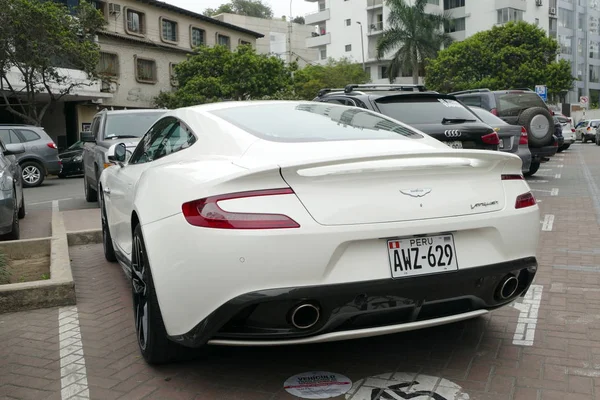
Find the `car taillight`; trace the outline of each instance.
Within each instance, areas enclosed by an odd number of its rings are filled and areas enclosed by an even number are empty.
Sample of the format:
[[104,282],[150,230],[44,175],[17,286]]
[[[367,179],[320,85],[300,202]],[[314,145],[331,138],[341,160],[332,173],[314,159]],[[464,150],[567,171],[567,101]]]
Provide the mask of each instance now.
[[529,192],[518,196],[516,200],[515,207],[517,209],[525,208],[528,207],[536,205],[536,201],[534,197],[531,192]]
[[47,145],[48,147],[53,149],[57,149],[57,147],[55,143],[51,142],[49,143],[47,143]]
[[573,134],[574,132],[575,134],[576,130],[572,128],[571,130]]
[[498,113],[496,108],[491,109],[490,111],[493,115],[498,116]]
[[501,142],[500,141],[498,134],[495,132],[488,134],[481,137],[482,141],[486,144],[497,145]]
[[520,145],[528,145],[528,136],[527,131],[525,127],[521,127],[521,134],[519,142]]
[[285,195],[295,194],[291,188],[283,188],[281,189],[273,189],[242,192],[213,196],[198,200],[187,202],[182,205],[182,211],[184,216],[188,223],[195,226],[208,228],[227,229],[269,229],[292,228],[300,228],[299,224],[288,216],[280,214],[254,213],[230,212],[221,209],[218,205],[219,201],[238,199],[262,196]]
[[501,176],[501,180],[522,180],[524,179],[523,175],[517,174],[504,174],[502,175]]

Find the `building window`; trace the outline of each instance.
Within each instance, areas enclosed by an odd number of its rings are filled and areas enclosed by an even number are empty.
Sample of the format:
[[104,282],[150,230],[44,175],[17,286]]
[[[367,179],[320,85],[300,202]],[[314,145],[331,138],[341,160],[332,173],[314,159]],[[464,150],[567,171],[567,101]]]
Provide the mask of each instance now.
[[560,53],[563,54],[569,55],[573,54],[572,51],[572,36],[558,35],[558,40],[560,47]]
[[247,45],[251,46],[252,44],[253,43],[243,40],[240,39],[240,45],[245,46],[249,46]]
[[150,59],[139,58],[135,57],[136,65],[136,81],[143,83],[156,83],[157,79],[156,62]]
[[225,35],[218,34],[217,37],[217,44],[220,45],[227,47],[229,49],[231,49],[230,38],[227,36],[223,36]]
[[95,9],[99,10],[104,17],[106,17],[107,13],[106,7],[107,9],[107,4],[103,1],[95,0],[91,0],[90,3]]
[[134,10],[127,9],[126,13],[127,23],[127,32],[141,35],[145,33],[145,14]]
[[369,66],[370,67],[365,67],[365,73],[370,79],[371,77],[371,67]]
[[105,76],[110,76],[114,77],[118,76],[119,72],[118,58],[117,54],[102,52],[100,52],[100,57],[98,67],[98,74]]
[[579,31],[584,31],[586,30],[585,26],[586,20],[586,14],[580,13],[578,13],[578,27],[577,27]]
[[171,20],[165,19],[161,17],[161,36],[164,41],[174,42],[178,42],[178,26],[177,22]]
[[347,44],[349,45],[345,45],[345,50],[346,52],[350,52],[352,49],[352,48],[351,44]]
[[175,71],[175,67],[179,64],[175,63],[170,63],[170,82],[173,87],[177,86],[178,80],[177,82]]
[[573,29],[573,11],[559,7],[558,11],[558,23],[559,27],[570,29]]
[[351,24],[351,19],[347,19],[345,20],[346,26],[350,26]]
[[430,4],[439,6],[440,4],[440,0],[427,0],[427,3]]
[[453,19],[446,23],[444,28],[446,33],[450,33],[454,32],[465,31],[465,17],[461,18]]
[[327,59],[327,50],[325,49],[321,49],[320,52],[320,59],[323,60]]
[[524,12],[520,10],[512,8],[497,9],[497,24],[504,24],[508,22],[515,21],[522,21]]
[[589,68],[589,81],[592,83],[600,83],[600,66],[596,65],[590,65]]
[[535,26],[539,26],[539,18],[535,18],[535,24],[534,22]]
[[447,10],[455,8],[464,7],[465,7],[465,0],[444,0],[444,9]]
[[191,29],[191,46],[194,48],[203,45],[205,45],[205,40],[206,34],[205,30],[199,28],[193,27]]
[[388,71],[388,67],[386,66],[381,66],[380,69],[380,75],[381,79],[388,79],[389,77]]
[[[600,43],[592,40],[590,40],[589,49],[589,58],[596,59],[600,59]],[[582,43],[582,48],[583,46],[583,39],[579,39]]]

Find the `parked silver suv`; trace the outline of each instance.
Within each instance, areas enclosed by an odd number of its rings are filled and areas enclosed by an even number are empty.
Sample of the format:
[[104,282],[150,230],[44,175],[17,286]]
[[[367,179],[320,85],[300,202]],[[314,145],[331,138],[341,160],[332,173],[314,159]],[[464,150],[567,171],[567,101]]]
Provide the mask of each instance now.
[[43,128],[30,125],[8,124],[0,124],[0,140],[7,145],[14,144],[22,144],[26,152],[16,155],[17,160],[21,167],[21,174],[24,187],[33,187],[40,186],[47,175],[58,175],[61,171],[62,166],[58,154],[57,146]]

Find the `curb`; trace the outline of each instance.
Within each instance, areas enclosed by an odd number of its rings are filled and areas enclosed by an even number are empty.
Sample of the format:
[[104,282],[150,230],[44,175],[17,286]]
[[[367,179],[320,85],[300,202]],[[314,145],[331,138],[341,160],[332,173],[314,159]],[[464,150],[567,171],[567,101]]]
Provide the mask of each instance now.
[[102,234],[102,230],[81,230],[79,231],[75,231],[67,232],[67,236],[68,246],[72,246],[81,245],[102,243],[103,239]]
[[12,241],[0,243],[0,249],[4,248],[6,253],[17,252],[23,252],[26,247],[34,245],[49,247],[50,265],[50,279],[44,280],[0,285],[0,313],[15,312],[50,307],[76,305],[75,287],[71,269],[68,238],[66,231],[62,214],[57,209],[53,209],[52,218],[52,237],[48,238]]

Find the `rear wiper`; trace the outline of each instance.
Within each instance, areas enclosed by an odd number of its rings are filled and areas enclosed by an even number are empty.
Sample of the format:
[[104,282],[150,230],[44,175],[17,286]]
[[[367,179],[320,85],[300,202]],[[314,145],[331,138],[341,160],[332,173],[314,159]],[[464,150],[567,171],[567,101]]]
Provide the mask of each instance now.
[[114,139],[131,138],[138,138],[137,136],[131,135],[113,135],[111,136],[107,136],[106,139]]
[[442,124],[453,123],[476,122],[478,120],[474,119],[456,118],[443,118],[442,120]]

